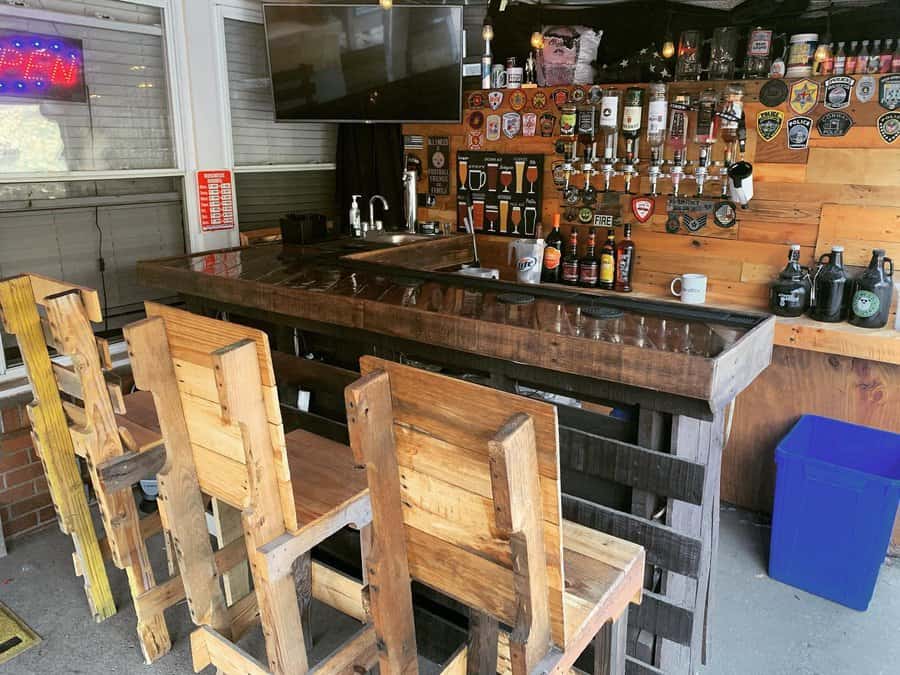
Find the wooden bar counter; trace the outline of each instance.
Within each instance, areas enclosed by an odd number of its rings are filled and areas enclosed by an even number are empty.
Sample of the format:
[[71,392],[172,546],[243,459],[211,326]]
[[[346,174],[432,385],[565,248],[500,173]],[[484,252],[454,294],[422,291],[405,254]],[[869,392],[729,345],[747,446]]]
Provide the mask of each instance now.
[[722,453],[728,405],[771,363],[775,318],[754,312],[692,307],[627,296],[468,278],[452,273],[471,258],[471,240],[461,235],[369,250],[365,242],[343,240],[289,250],[273,244],[139,263],[139,277],[143,284],[182,293],[198,311],[225,311],[232,317],[301,330],[304,342],[335,353],[372,354],[444,369],[498,388],[525,393],[537,391],[572,397],[583,404],[559,404],[563,516],[645,546],[648,566],[644,601],[630,613],[630,672],[693,672],[707,656],[711,581],[718,538],[718,505]]

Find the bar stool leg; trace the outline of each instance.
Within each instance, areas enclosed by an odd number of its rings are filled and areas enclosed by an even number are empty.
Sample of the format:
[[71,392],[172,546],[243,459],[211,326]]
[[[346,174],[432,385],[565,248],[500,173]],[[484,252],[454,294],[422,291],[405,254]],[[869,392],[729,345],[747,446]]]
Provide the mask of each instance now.
[[311,623],[312,579],[312,572],[311,553],[307,552],[298,557],[292,565],[292,573],[296,589],[305,645],[308,654],[313,646]]
[[628,607],[622,613],[616,620],[607,622],[594,639],[594,675],[624,675],[625,671],[626,644],[628,617]]

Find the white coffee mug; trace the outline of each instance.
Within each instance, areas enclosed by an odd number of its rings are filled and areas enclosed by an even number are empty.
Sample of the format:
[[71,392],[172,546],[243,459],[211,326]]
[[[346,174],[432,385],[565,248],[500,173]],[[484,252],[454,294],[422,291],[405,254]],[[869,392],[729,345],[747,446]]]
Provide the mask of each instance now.
[[[672,294],[679,297],[683,303],[692,304],[704,304],[706,297],[707,283],[707,279],[706,275],[700,274],[685,274],[672,280],[670,288]],[[680,290],[676,290],[676,284],[680,284]]]
[[507,80],[506,84],[506,88],[513,89],[521,88],[523,80],[524,71],[522,67],[513,67],[506,69]]

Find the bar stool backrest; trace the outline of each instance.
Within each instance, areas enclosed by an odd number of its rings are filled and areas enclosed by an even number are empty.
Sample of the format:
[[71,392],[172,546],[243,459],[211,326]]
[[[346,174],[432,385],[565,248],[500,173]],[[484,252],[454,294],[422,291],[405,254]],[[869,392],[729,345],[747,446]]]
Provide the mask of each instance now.
[[[558,645],[565,645],[564,588],[562,558],[557,414],[553,405],[368,356],[360,360],[363,379],[348,388],[348,416],[356,461],[371,461],[371,457],[360,457],[358,450],[378,444],[360,437],[362,415],[376,415],[371,424],[384,427],[383,415],[391,415],[392,438],[383,433],[381,441],[394,447],[410,576],[513,627],[522,625],[523,600],[530,590],[520,584],[529,571],[520,569],[526,544],[541,546],[540,540],[516,541],[532,516],[542,538],[547,575],[541,577],[547,588],[546,601],[534,596],[529,601],[541,604],[549,617],[550,638]],[[374,534],[380,537],[376,491],[369,470]],[[389,403],[376,401],[379,380],[389,379]],[[354,387],[362,397],[352,405]],[[352,410],[357,405],[367,406],[367,410]]]
[[282,421],[267,335],[260,330],[195,314],[149,301],[145,306],[148,317],[158,317],[163,320],[169,348],[176,375],[199,483],[203,492],[241,510],[249,504],[248,461],[238,417],[223,407],[224,402],[216,380],[215,353],[246,341],[253,344],[257,355],[258,373],[246,373],[247,380],[239,384],[247,396],[262,395],[277,483],[277,489],[286,530],[296,529],[297,523]]

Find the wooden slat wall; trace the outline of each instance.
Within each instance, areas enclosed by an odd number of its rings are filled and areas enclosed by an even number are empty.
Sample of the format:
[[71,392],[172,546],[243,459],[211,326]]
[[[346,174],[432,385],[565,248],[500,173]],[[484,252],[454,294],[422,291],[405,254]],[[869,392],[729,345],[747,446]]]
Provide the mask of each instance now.
[[[867,265],[872,247],[881,246],[900,259],[900,144],[891,147],[882,140],[875,126],[878,116],[886,111],[875,100],[862,105],[855,100],[847,110],[856,123],[845,138],[822,138],[813,130],[808,151],[792,151],[787,148],[786,128],[769,144],[759,139],[755,124],[757,113],[765,108],[757,98],[762,81],[744,81],[748,136],[746,158],[754,164],[755,196],[747,210],[741,210],[735,227],[725,230],[711,224],[697,233],[666,234],[665,198],[657,199],[657,212],[646,224],[634,224],[636,248],[635,286],[637,290],[666,296],[671,278],[685,272],[700,272],[709,275],[709,301],[765,308],[769,282],[785,264],[788,243],[801,244],[804,264],[812,264],[816,257],[836,242],[847,246],[847,264]],[[551,163],[560,157],[553,152],[554,138],[507,138],[499,141],[487,144],[487,149],[502,152],[545,152],[548,156],[545,163],[543,223],[551,223],[553,213],[560,211],[559,194],[552,182]],[[405,133],[450,136],[452,157],[465,143],[466,123],[459,125],[405,125]],[[421,209],[420,218],[455,221],[455,193],[447,197],[439,197],[435,209]],[[723,89],[724,83],[670,83],[669,94],[680,91],[696,92],[708,86]],[[622,215],[626,222],[634,222],[628,196],[621,196]],[[647,154],[642,142],[640,172],[646,174]],[[786,102],[777,108],[785,112],[785,121],[795,115]],[[682,184],[682,194],[688,194],[696,188],[692,180]],[[815,120],[826,111],[821,103],[809,115]],[[713,196],[720,188],[716,182],[707,185],[706,195]],[[722,160],[722,142],[714,148],[714,160]],[[507,90],[499,114],[509,111]],[[661,180],[660,191],[670,192],[669,180]],[[624,189],[621,176],[613,181],[614,188]],[[646,192],[650,185],[644,177],[639,190]],[[455,171],[451,171],[451,192],[455,192]],[[558,109],[549,102],[547,110],[558,116]],[[695,146],[689,152],[689,159],[697,159]],[[602,177],[594,177],[594,185],[602,185]],[[534,90],[526,90],[530,101]],[[425,191],[424,177],[419,190]],[[572,180],[580,184],[581,176]]]

